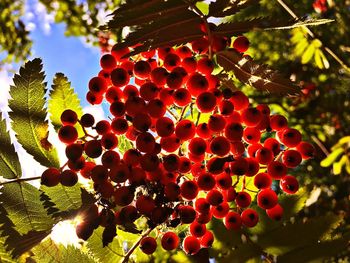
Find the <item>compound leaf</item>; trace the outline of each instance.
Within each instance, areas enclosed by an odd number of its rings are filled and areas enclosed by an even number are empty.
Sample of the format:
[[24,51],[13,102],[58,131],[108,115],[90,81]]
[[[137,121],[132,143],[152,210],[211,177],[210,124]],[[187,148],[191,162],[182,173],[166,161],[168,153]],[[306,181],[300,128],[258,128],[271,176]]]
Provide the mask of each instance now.
[[267,91],[272,93],[287,94],[295,94],[300,93],[300,88],[290,80],[283,77],[278,73],[270,69],[264,65],[260,65],[254,62],[250,57],[244,56],[236,51],[232,49],[223,51],[217,53],[217,60],[220,66],[222,66],[226,72],[233,71],[237,79],[254,87],[259,90]]
[[35,260],[36,262],[47,263],[55,262],[59,263],[63,262],[78,263],[86,262],[87,263],[93,263],[97,262],[89,255],[87,253],[83,253],[81,249],[70,245],[66,247],[60,244],[60,245],[55,244],[51,239],[48,239],[31,249],[34,254],[31,258]]
[[[77,113],[78,117],[81,117],[83,113],[77,93],[75,93],[73,88],[72,88],[70,83],[65,75],[61,73],[57,73],[53,80],[52,90],[50,91],[48,103],[48,111],[50,115],[50,119],[56,131],[62,126],[60,119],[62,112],[67,109],[71,109]],[[81,129],[80,125],[76,125],[77,127]]]
[[[12,179],[21,177],[22,172],[19,160],[13,144],[11,143],[11,139],[6,127],[6,123],[5,119],[0,119],[0,138],[1,141],[0,146],[1,144],[0,151],[0,176],[1,176],[7,179]],[[1,118],[2,113],[0,111],[0,118]]]
[[87,243],[87,247],[90,253],[101,262],[106,263],[113,263],[118,262],[123,258],[123,254],[124,252],[121,244],[123,241],[118,238],[118,236],[114,238],[114,239],[111,243],[104,247],[103,248],[102,237],[103,228],[99,226],[99,228],[95,230],[92,236],[88,239]]
[[4,185],[1,191],[0,199],[5,210],[9,218],[12,222],[16,230],[21,234],[25,234],[31,231],[44,231],[52,228],[53,222],[46,212],[40,199],[40,191],[33,186],[25,182],[21,182],[17,183],[13,183]]
[[48,140],[48,127],[47,114],[45,104],[46,83],[44,83],[44,72],[42,72],[42,66],[41,59],[36,58],[35,60],[29,61],[20,69],[19,74],[15,75],[13,80],[14,84],[10,89],[10,94],[12,98],[9,102],[9,106],[11,110],[9,114],[12,121],[12,127],[16,134],[18,141],[28,153],[32,155],[34,159],[44,166],[51,167],[59,167],[59,161],[56,150]]

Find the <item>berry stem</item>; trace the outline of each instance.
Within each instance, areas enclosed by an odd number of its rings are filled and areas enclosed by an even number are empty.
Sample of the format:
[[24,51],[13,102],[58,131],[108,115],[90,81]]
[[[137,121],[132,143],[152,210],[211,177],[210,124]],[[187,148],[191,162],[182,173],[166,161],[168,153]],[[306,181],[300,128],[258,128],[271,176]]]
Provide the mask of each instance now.
[[195,124],[197,127],[200,119],[201,114],[199,111],[198,113],[196,121],[196,124]]
[[187,109],[187,104],[182,110],[180,116],[178,120],[178,122],[182,120],[183,117],[185,112]]
[[176,120],[179,118],[169,109],[167,109],[167,112]]
[[5,185],[11,183],[18,183],[24,181],[30,181],[34,180],[41,179],[41,176],[36,176],[38,177],[22,178],[12,180],[8,180],[4,182],[0,183],[0,186]]
[[150,234],[155,227],[152,227],[150,228],[143,233],[137,241],[130,249],[125,256],[122,262],[122,263],[126,263],[128,262],[130,257],[134,251],[139,245],[142,239]]
[[195,5],[191,5],[191,7],[201,18],[205,26],[207,32],[209,45],[208,48],[208,55],[209,59],[212,59],[213,56],[212,51],[212,46],[211,48],[212,42],[212,36],[210,28],[207,20],[207,16],[204,15],[198,7],[194,4]]

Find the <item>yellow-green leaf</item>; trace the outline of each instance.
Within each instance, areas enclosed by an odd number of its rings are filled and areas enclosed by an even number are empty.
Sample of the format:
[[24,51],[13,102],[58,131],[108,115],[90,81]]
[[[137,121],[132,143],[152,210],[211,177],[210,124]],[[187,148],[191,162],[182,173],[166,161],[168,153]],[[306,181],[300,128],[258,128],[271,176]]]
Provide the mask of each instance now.
[[328,155],[325,159],[321,161],[320,165],[323,167],[328,167],[334,163],[337,159],[344,151],[344,149],[342,148],[337,148]]
[[314,54],[315,50],[315,46],[311,43],[307,48],[303,54],[301,59],[301,63],[304,64],[308,63],[312,58]]
[[32,155],[34,159],[44,166],[51,167],[59,167],[59,161],[56,149],[53,146],[48,140],[48,126],[45,95],[46,91],[46,83],[43,81],[45,76],[42,67],[41,59],[36,58],[36,59],[27,62],[13,78],[14,86],[11,86],[10,90],[10,94],[12,98],[9,102],[9,106],[11,110],[9,114],[12,121],[11,125],[16,134],[18,141],[28,153]]
[[1,140],[0,155],[0,172],[1,172],[0,176],[1,176],[7,179],[12,179],[21,177],[21,172],[22,174],[20,163],[18,157],[18,156],[12,143],[11,142],[10,136],[7,130],[6,126],[6,122],[1,116],[1,111],[0,113],[0,136]]
[[[71,109],[77,113],[78,117],[81,117],[83,113],[78,96],[74,91],[70,83],[65,75],[61,73],[57,73],[53,80],[52,90],[50,91],[48,103],[48,111],[50,115],[50,120],[56,130],[58,130],[62,125],[60,119],[62,112],[67,109]],[[83,132],[79,124],[75,126],[79,132],[79,135],[82,136]]]

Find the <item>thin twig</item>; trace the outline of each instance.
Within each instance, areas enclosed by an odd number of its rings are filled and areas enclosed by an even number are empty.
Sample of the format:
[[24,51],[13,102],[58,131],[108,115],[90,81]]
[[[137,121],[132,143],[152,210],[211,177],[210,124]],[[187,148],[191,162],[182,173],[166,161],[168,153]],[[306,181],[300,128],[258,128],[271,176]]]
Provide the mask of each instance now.
[[150,228],[142,234],[136,243],[134,243],[134,244],[127,253],[124,258],[122,262],[123,263],[127,263],[130,257],[134,251],[139,245],[142,239],[150,234],[150,233],[154,228],[155,227],[151,228]]
[[312,139],[322,151],[327,157],[330,153],[327,149],[322,143],[316,136],[311,136]]
[[[303,26],[303,29],[304,27],[306,31],[309,36],[314,39],[318,39],[322,44],[323,47],[325,51],[339,63],[341,67],[343,67],[349,74],[350,72],[350,68],[328,47],[324,45],[324,43],[318,38],[316,36],[307,26]],[[288,6],[283,0],[277,0],[277,1],[292,17],[298,21],[300,21],[300,19]]]
[[6,181],[2,183],[0,183],[0,186],[11,183],[16,183],[24,181],[29,181],[41,179],[41,176],[36,176],[38,177],[22,178],[11,180]]

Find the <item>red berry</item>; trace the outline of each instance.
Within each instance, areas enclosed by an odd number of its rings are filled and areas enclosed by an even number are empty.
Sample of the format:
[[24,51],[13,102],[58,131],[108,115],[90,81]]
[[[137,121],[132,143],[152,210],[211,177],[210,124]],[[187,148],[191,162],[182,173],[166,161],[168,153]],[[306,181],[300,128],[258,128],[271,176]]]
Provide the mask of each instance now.
[[241,216],[243,225],[247,226],[248,227],[253,227],[258,223],[259,219],[258,213],[254,210],[250,208],[249,208],[245,210],[241,213]]
[[195,221],[190,224],[190,231],[191,235],[192,235],[198,238],[199,237],[203,236],[205,234],[206,230],[206,226],[205,224],[201,224]]
[[289,194],[294,194],[298,191],[299,187],[299,184],[296,178],[290,175],[285,175],[280,181],[280,186],[284,192],[288,193]]
[[74,127],[70,125],[66,125],[66,126],[61,127],[58,132],[58,136],[60,140],[61,141],[67,144],[70,144],[75,142],[78,138],[78,133],[75,127]]
[[281,179],[285,174],[286,176],[287,171],[287,167],[282,163],[277,161],[273,161],[268,165],[267,169],[267,173],[274,179],[277,180]]
[[51,187],[58,185],[58,184],[60,181],[60,172],[58,169],[51,167],[52,168],[48,168],[42,173],[41,178],[41,184],[46,186]]
[[206,248],[207,247],[211,247],[214,241],[214,237],[213,233],[207,230],[205,234],[200,238],[200,242],[201,246]]
[[98,158],[102,153],[102,146],[100,141],[98,140],[92,140],[87,142],[86,142],[84,146],[84,150],[87,156],[93,158]]
[[211,211],[214,217],[220,219],[225,217],[228,213],[230,208],[227,202],[222,202],[222,203],[214,207],[212,207]]
[[192,236],[187,236],[184,240],[182,245],[184,250],[187,254],[192,255],[197,254],[200,249],[200,243],[198,239],[196,237]]
[[233,48],[234,48],[239,52],[243,53],[248,50],[249,46],[249,44],[250,44],[248,39],[244,36],[240,36],[236,38],[233,43]]
[[266,212],[269,218],[270,218],[277,221],[281,220],[283,215],[283,207],[278,204],[276,204],[273,208],[269,209],[266,210]]
[[254,178],[254,185],[259,189],[269,188],[271,186],[272,182],[272,178],[266,173],[258,173]]
[[166,232],[162,237],[161,242],[162,248],[169,251],[177,248],[179,244],[179,237],[175,234],[177,233],[171,232]]
[[286,167],[291,168],[297,167],[301,162],[302,161],[302,157],[300,153],[298,151],[294,150],[287,150],[283,153],[282,158],[282,163],[285,164]]
[[157,247],[157,243],[155,239],[156,238],[150,237],[143,237],[140,243],[140,249],[141,249],[143,253],[150,255],[150,254],[154,253]]
[[299,143],[296,148],[298,150],[302,157],[302,159],[308,159],[314,157],[315,153],[315,149],[313,145],[307,142],[302,141],[302,142]]
[[222,203],[224,200],[223,196],[221,192],[215,189],[211,189],[207,194],[206,199],[210,205],[215,206],[216,206]]
[[197,197],[198,192],[198,188],[197,184],[193,181],[186,181],[181,185],[180,189],[181,195],[184,199],[188,200],[192,200]]
[[238,230],[241,228],[242,222],[241,215],[236,212],[230,211],[226,216],[224,219],[224,223],[225,227],[229,230]]
[[65,170],[61,173],[60,178],[60,183],[65,186],[74,186],[78,181],[78,177],[76,173],[74,171],[70,170]]
[[80,120],[80,124],[84,127],[92,127],[95,121],[94,117],[92,117],[94,116],[88,113],[87,113],[83,115],[82,116]]
[[244,208],[248,207],[251,203],[251,197],[247,192],[241,191],[242,192],[238,192],[236,196],[235,201],[238,206],[242,208]]
[[72,110],[68,109],[64,110],[66,111],[63,111],[60,118],[63,125],[74,125],[78,121],[78,117],[76,112]]
[[260,191],[257,196],[257,200],[258,206],[264,209],[269,209],[273,207],[277,204],[278,199],[277,195],[273,190],[269,189],[264,189]]

